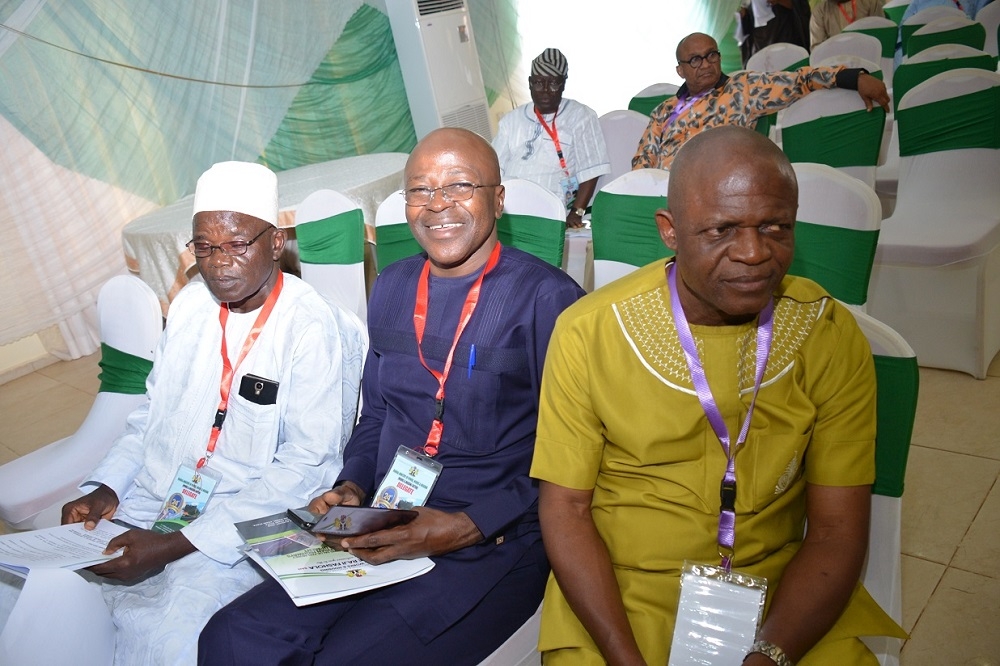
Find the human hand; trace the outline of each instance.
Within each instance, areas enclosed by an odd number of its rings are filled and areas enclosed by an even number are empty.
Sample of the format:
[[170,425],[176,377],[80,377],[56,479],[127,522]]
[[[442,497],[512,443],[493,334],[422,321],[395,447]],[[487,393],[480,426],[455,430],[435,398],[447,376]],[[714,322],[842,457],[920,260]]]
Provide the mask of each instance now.
[[324,515],[334,506],[360,506],[364,499],[365,494],[358,484],[350,481],[347,481],[311,500],[308,506],[309,511],[320,516]]
[[133,529],[111,539],[103,554],[110,554],[120,549],[124,549],[122,556],[87,568],[97,575],[108,578],[126,581],[135,579],[149,572],[157,569],[194,551],[194,545],[179,531],[164,534],[141,529]]
[[567,228],[573,229],[584,228],[583,218],[575,212],[571,210],[566,217],[566,224]]
[[418,516],[411,523],[362,535],[344,538],[339,541],[338,546],[366,562],[376,565],[399,559],[412,559],[449,553],[482,541],[483,535],[469,517],[464,513],[450,513],[424,507],[417,507]]
[[62,525],[83,522],[85,530],[93,530],[101,518],[109,520],[113,517],[119,503],[119,499],[114,491],[102,483],[98,488],[87,495],[67,503],[62,507],[61,520]]
[[888,92],[884,83],[875,77],[868,74],[863,73],[858,77],[857,92],[862,98],[868,111],[872,111],[874,103],[880,105],[886,112],[890,111],[889,103],[890,99]]

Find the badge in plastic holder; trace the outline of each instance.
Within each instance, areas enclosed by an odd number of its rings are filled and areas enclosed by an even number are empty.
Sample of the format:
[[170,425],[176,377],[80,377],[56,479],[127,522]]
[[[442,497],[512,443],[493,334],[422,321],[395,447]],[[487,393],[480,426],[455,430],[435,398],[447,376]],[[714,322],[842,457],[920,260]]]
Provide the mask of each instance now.
[[400,445],[396,455],[371,504],[372,507],[400,509],[408,509],[425,504],[443,468],[439,462],[410,448]]
[[681,578],[679,604],[672,642],[668,666],[695,665],[708,666],[725,666],[741,664],[753,644],[764,607],[767,585],[767,579],[735,571],[728,572],[722,567],[686,561]]
[[573,202],[579,189],[579,183],[576,176],[569,176],[561,179],[560,184],[563,194],[564,202],[567,206]]
[[205,508],[221,478],[217,473],[211,472],[206,468],[198,469],[192,466],[181,464],[168,491],[163,505],[151,529],[156,532],[167,533],[178,531],[197,518],[204,512]]

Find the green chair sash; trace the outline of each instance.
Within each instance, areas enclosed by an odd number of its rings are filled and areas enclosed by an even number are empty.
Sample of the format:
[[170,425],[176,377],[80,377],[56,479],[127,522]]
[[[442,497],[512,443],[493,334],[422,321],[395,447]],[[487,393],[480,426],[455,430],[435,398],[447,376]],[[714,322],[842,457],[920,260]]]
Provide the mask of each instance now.
[[877,106],[871,111],[862,110],[831,116],[818,118],[814,120],[782,128],[783,150],[792,162],[810,162],[824,164],[837,168],[856,166],[873,166],[877,165],[885,121],[885,111]]
[[910,57],[930,47],[942,44],[962,44],[980,50],[984,47],[986,34],[984,25],[978,23],[974,23],[956,29],[918,35],[912,35],[906,43],[905,49],[906,55]]
[[925,24],[915,24],[907,25],[905,24],[900,26],[900,42],[902,50],[902,53],[906,54],[907,45],[911,36],[917,29],[921,28]]
[[364,262],[364,226],[363,213],[359,208],[324,219],[298,224],[295,229],[299,252],[299,258],[302,263],[317,264],[352,264]]
[[99,363],[101,370],[99,375],[100,385],[99,392],[105,392],[137,395],[146,393],[146,379],[151,370],[153,365],[152,361],[123,352],[110,346],[105,343],[101,343],[101,351],[102,357]]
[[883,12],[886,17],[894,22],[898,25],[901,23],[903,15],[908,7],[908,4],[891,7],[883,8]]
[[988,54],[968,57],[944,59],[918,63],[903,63],[895,71],[893,78],[893,108],[898,111],[898,104],[905,94],[918,84],[942,72],[962,68],[974,68],[995,71],[995,60]]
[[645,196],[616,194],[599,191],[594,202],[591,225],[595,260],[612,260],[636,266],[643,266],[658,259],[672,256],[673,252],[662,243],[655,221],[655,211],[667,207],[667,198],[663,196]]
[[882,27],[859,29],[851,31],[868,35],[874,37],[879,40],[882,48],[881,55],[882,58],[893,58],[895,53],[895,47],[898,35],[898,27],[886,26],[888,27]]
[[847,303],[861,305],[867,301],[868,288],[879,234],[877,230],[866,231],[827,226],[799,221],[795,227],[795,243],[793,261],[787,273],[808,278],[816,282],[834,297]]
[[874,355],[877,383],[876,480],[872,487],[872,493],[892,497],[901,497],[904,490],[904,480],[917,403],[919,384],[919,372],[917,359],[913,357],[893,357]]
[[382,271],[388,265],[398,260],[422,253],[422,249],[413,236],[407,223],[381,226],[376,227],[376,251],[378,272]]
[[776,123],[777,113],[772,113],[760,117],[756,122],[754,129],[759,133],[765,136],[769,136],[770,130]]
[[783,71],[791,72],[810,65],[809,59],[807,55],[807,57],[791,64],[789,66],[785,67]]
[[632,98],[629,103],[628,109],[639,112],[645,115],[650,116],[653,110],[664,101],[676,95],[673,94],[668,94],[664,95],[646,96],[641,97],[637,96]]
[[901,157],[951,150],[974,148],[1000,148],[1000,86],[969,94],[898,111],[896,115]]
[[565,221],[527,215],[510,214],[505,211],[497,223],[498,237],[502,244],[514,247],[529,253],[557,267],[561,267],[565,241]]

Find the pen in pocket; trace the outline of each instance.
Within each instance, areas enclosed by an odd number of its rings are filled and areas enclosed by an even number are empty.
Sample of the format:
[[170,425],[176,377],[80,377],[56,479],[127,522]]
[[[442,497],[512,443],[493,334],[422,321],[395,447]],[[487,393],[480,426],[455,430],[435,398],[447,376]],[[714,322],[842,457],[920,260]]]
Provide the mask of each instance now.
[[476,349],[475,344],[472,344],[470,350],[468,366],[467,374],[467,378],[471,379],[472,371],[475,365],[476,361]]

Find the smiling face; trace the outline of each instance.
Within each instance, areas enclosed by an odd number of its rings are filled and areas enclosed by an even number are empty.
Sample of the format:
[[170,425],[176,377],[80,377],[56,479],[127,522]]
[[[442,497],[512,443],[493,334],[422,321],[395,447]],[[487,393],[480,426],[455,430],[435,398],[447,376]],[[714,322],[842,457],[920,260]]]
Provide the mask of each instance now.
[[253,216],[229,211],[204,211],[195,214],[193,220],[193,240],[206,242],[216,246],[229,241],[249,241],[262,231],[267,231],[248,247],[243,255],[229,256],[220,249],[215,249],[210,256],[196,259],[199,270],[212,294],[220,301],[228,303],[231,311],[241,313],[250,312],[262,306],[276,282],[280,270],[277,263],[285,242],[285,232]]
[[[678,74],[685,80],[690,94],[695,95],[713,87],[721,77],[721,60],[711,63],[705,58],[711,51],[718,51],[718,43],[711,37],[701,33],[695,33],[686,37],[680,42],[676,52],[678,63],[676,70]],[[700,56],[704,58],[697,69],[686,63],[694,56]]]
[[[675,161],[669,188],[669,210],[657,211],[657,224],[664,243],[676,252],[677,288],[685,314],[692,323],[706,325],[732,325],[752,321],[765,306],[786,273],[792,261],[798,192],[793,172],[786,159],[768,149],[762,152],[759,140],[737,134],[737,141],[701,142],[704,149],[692,159]],[[754,135],[749,129],[727,127]]]
[[451,202],[441,190],[436,190],[426,206],[406,206],[406,217],[412,233],[429,258],[432,273],[439,276],[454,277],[470,274],[484,265],[497,242],[496,221],[503,212],[504,188],[499,185],[500,175],[496,154],[488,143],[479,136],[465,130],[446,128],[429,133],[411,153],[404,170],[405,188],[437,188],[460,182],[486,186],[476,188],[468,200]]

